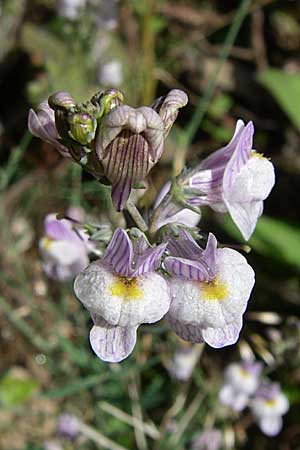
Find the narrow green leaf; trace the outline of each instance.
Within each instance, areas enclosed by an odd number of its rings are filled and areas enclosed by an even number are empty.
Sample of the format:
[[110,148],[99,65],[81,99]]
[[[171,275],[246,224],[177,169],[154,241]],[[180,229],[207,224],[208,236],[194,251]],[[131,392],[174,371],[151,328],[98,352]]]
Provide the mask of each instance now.
[[280,69],[270,68],[263,72],[258,76],[258,80],[272,95],[282,109],[287,115],[298,130],[300,127],[300,75],[287,73]]
[[[299,268],[300,266],[300,225],[292,225],[277,219],[265,216],[262,216],[259,220],[255,231],[249,242],[250,247],[259,253],[277,260],[284,264],[289,264]],[[226,218],[222,224],[227,232],[240,242],[243,242],[239,232],[233,223],[229,218]]]

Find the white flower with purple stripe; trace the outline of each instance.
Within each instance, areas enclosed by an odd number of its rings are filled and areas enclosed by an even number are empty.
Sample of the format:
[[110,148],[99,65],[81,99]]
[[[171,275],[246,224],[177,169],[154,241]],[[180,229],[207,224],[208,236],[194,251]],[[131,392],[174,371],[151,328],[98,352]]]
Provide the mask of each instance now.
[[232,363],[225,369],[224,378],[225,378],[224,383],[219,393],[219,399],[222,404],[229,406],[236,411],[241,411],[248,405],[250,396],[253,395],[259,385],[262,368],[262,364],[258,362],[244,360],[240,363]]
[[217,241],[213,234],[209,234],[206,248],[202,249],[187,231],[181,230],[178,238],[169,238],[168,245],[170,256],[165,258],[164,263],[166,270],[174,276],[170,279],[172,302],[167,316],[170,326],[179,337],[191,342],[205,342],[213,347],[218,348],[233,344],[237,341],[242,325],[242,317],[247,305],[254,283],[254,272],[243,256],[236,251],[228,248],[217,248]]
[[155,270],[159,268],[162,255],[166,247],[166,243],[154,247],[150,246],[143,235],[131,241],[127,233],[119,227],[115,232],[103,258],[89,265],[75,280],[74,290],[77,297],[89,311],[94,321],[94,325],[90,334],[91,345],[98,357],[105,361],[118,362],[126,358],[132,351],[135,345],[138,326],[143,323],[153,323],[158,321],[167,313],[170,303],[170,293],[167,281]]
[[282,417],[289,409],[289,403],[287,398],[281,390],[279,384],[275,383],[264,382],[258,389],[254,398],[252,401],[251,408],[253,414],[262,432],[268,436],[276,436],[281,431],[283,422]]
[[96,143],[96,150],[103,167],[105,175],[112,185],[112,200],[118,212],[123,209],[133,187],[144,180],[150,170],[159,160],[163,152],[164,138],[175,120],[179,109],[187,103],[187,96],[183,91],[173,90],[165,97],[161,98],[151,107],[142,107],[135,109],[126,105],[122,105],[115,108],[105,116],[101,123]]
[[77,231],[73,230],[71,221],[65,219],[59,220],[56,218],[56,214],[50,214],[46,216],[44,223],[45,235],[40,239],[39,246],[40,252],[43,259],[43,269],[50,278],[60,281],[65,281],[73,279],[79,273],[89,264],[88,254],[91,249],[91,245],[88,241],[88,236],[83,230]]
[[200,190],[203,195],[187,200],[191,205],[207,205],[219,212],[228,212],[246,240],[249,239],[255,228],[258,219],[263,211],[263,202],[268,196],[275,182],[275,176],[273,164],[266,158],[252,150],[254,128],[251,121],[246,126],[242,120],[238,120],[233,138],[226,147],[220,149],[205,159],[199,166],[199,170],[194,170],[194,174],[189,179],[189,186]]

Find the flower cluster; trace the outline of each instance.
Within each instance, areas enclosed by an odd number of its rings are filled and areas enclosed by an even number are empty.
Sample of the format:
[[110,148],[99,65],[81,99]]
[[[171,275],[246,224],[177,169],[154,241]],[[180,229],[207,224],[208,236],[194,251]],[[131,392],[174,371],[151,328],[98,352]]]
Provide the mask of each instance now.
[[230,407],[237,412],[244,410],[248,406],[249,406],[255,419],[259,426],[262,432],[268,436],[274,436],[278,434],[282,427],[282,415],[288,411],[289,407],[288,400],[281,390],[279,385],[261,377],[262,373],[263,365],[258,362],[245,360],[238,363],[232,363],[225,369],[224,378],[224,383],[219,393],[219,399],[221,403]]
[[[210,233],[205,249],[201,248],[187,230],[180,230],[178,237],[167,238],[167,241],[152,248],[143,234],[131,239],[125,231],[120,228],[115,232],[103,258],[91,264],[76,278],[74,286],[75,294],[89,311],[95,324],[90,335],[91,344],[96,354],[102,359],[108,361],[119,361],[127,357],[135,345],[137,328],[140,324],[156,322],[166,315],[170,328],[180,337],[191,342],[206,342],[213,347],[219,348],[236,342],[242,326],[242,319],[254,282],[254,273],[243,256],[236,251],[228,248],[218,249],[216,238]],[[167,255],[161,264],[163,254]]]
[[236,411],[242,411],[248,405],[250,397],[255,393],[259,385],[262,368],[262,364],[258,362],[254,362],[245,360],[240,363],[232,363],[225,369],[224,376],[224,384],[219,393],[219,398],[222,404],[229,406]]
[[37,113],[30,109],[28,124],[31,133],[52,145],[64,156],[70,157],[91,173],[98,179],[108,182],[112,185],[112,200],[118,212],[123,209],[132,189],[143,181],[151,169],[159,160],[163,152],[164,140],[178,115],[178,109],[186,105],[188,100],[185,93],[175,89],[171,91],[164,97],[158,98],[151,107],[144,106],[136,109],[123,104],[124,97],[122,93],[116,89],[110,89],[95,94],[91,100],[83,104],[77,104],[68,92],[59,92],[52,95],[48,101],[41,102]]
[[[118,227],[103,253],[103,257],[88,265],[86,245],[64,222],[47,224],[46,237],[40,246],[49,267],[48,272],[57,273],[58,249],[75,244],[74,256],[61,261],[66,268],[67,275],[77,275],[74,285],[75,294],[90,313],[94,325],[90,333],[90,342],[95,353],[104,361],[119,362],[128,356],[135,346],[138,326],[145,323],[151,324],[165,317],[170,328],[181,338],[192,343],[205,342],[215,349],[234,344],[238,339],[242,327],[243,317],[254,283],[254,271],[238,251],[220,244],[212,233],[203,233],[196,226],[201,219],[201,207],[208,206],[219,212],[228,212],[245,238],[249,238],[263,209],[263,202],[269,194],[275,179],[273,164],[252,149],[254,128],[251,122],[246,125],[239,119],[234,135],[229,144],[213,153],[192,170],[186,170],[163,188],[150,211],[142,217],[135,204],[133,191],[145,187],[146,176],[162,156],[165,140],[181,108],[187,104],[187,94],[175,88],[152,104],[135,109],[125,104],[123,94],[114,88],[98,93],[85,103],[79,104],[66,92],[58,92],[41,104],[37,113],[30,111],[28,122],[31,132],[57,148],[62,155],[73,159],[102,182],[111,185],[112,202],[118,212],[126,207],[139,228],[125,229]],[[77,276],[79,264],[83,271]],[[240,406],[246,400],[240,397]],[[61,257],[67,257],[67,251]]]

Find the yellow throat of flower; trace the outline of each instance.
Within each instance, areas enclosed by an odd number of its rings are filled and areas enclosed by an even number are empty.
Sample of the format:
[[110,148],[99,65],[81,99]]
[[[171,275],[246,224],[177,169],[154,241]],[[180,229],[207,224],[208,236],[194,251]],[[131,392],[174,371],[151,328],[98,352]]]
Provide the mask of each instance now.
[[245,378],[245,379],[250,377],[250,375],[248,371],[242,368],[240,368],[240,373],[243,378]]
[[275,406],[276,402],[276,399],[268,399],[270,400],[265,400],[265,402],[268,406],[272,407]]
[[215,300],[219,301],[223,300],[227,297],[229,293],[228,288],[225,282],[221,281],[218,277],[215,277],[212,281],[208,282],[201,283],[201,287],[202,297],[205,300]]
[[143,290],[139,287],[138,278],[128,278],[120,276],[117,276],[115,280],[110,287],[110,291],[111,295],[116,296],[122,298],[126,301],[133,300],[137,300],[141,299],[143,295]]
[[41,244],[43,248],[47,251],[49,250],[53,242],[53,240],[47,236],[44,236],[42,239]]

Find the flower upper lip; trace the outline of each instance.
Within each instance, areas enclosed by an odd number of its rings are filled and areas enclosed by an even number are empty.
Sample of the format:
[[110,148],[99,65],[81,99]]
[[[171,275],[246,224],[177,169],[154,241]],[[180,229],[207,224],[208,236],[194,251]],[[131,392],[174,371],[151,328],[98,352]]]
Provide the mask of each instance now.
[[102,261],[119,274],[126,277],[135,277],[154,270],[158,267],[163,253],[167,245],[168,244],[161,244],[153,248],[148,244],[143,236],[136,240],[133,245],[127,234],[123,229],[119,228],[115,231],[113,238],[107,248]]
[[177,276],[181,276],[184,278],[201,281],[209,281],[213,280],[216,274],[216,257],[217,241],[214,235],[210,232],[205,250],[201,248],[187,231],[181,228],[178,238],[170,238],[168,241],[168,248],[170,255],[164,259],[164,264],[169,272]]

